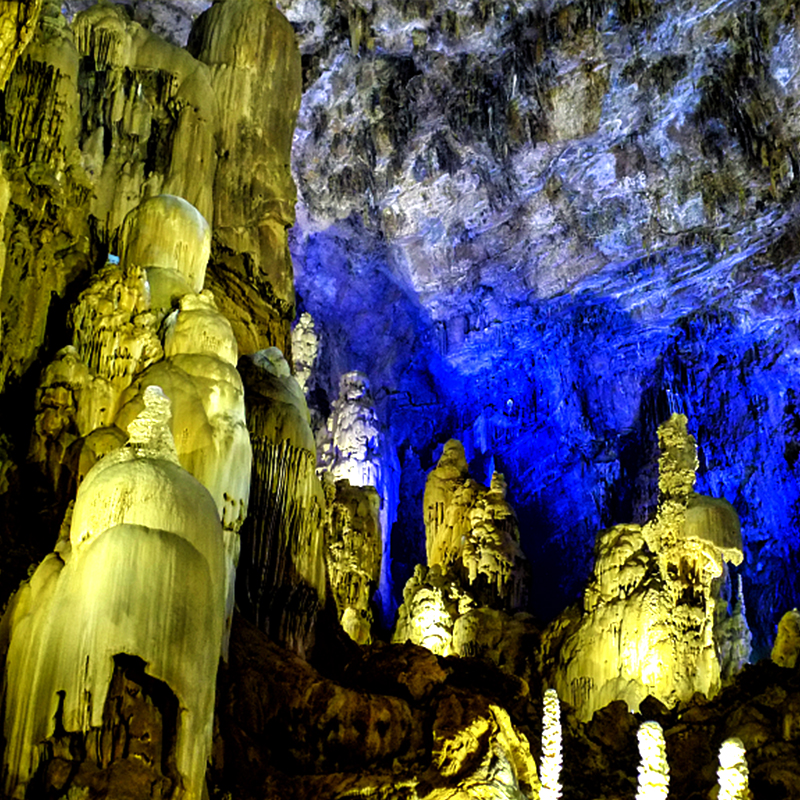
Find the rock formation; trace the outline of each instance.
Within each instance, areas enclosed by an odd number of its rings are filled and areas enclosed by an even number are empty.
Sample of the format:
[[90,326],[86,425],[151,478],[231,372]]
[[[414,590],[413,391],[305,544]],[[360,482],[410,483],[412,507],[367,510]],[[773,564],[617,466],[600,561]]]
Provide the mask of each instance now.
[[381,499],[372,486],[351,486],[345,478],[334,483],[329,479],[326,489],[325,536],[327,576],[343,630],[358,644],[371,644],[373,619],[372,599],[377,589],[380,576],[382,546],[381,541],[380,510]]
[[[742,762],[718,756],[724,741],[742,740],[754,797],[794,797],[800,784],[800,692],[794,615],[779,625],[773,660],[750,666],[747,610],[761,652],[785,609],[797,605],[800,424],[797,329],[800,42],[792,4],[600,3],[331,2],[286,0],[287,22],[270,0],[125,0],[121,6],[67,0],[33,1],[0,5],[0,601],[31,570],[1,624],[5,790],[27,800],[198,798],[494,797],[511,800],[559,792],[545,764],[541,788],[532,754],[555,751],[541,722],[543,688],[555,684],[564,693],[562,794],[577,800],[635,796],[637,728],[658,721],[665,735],[673,797],[712,796],[719,761],[721,791],[744,794]],[[583,586],[595,532],[619,519],[634,520],[602,534],[585,603],[556,619],[542,647],[525,595],[530,567],[535,608],[549,618]],[[703,472],[694,492],[695,449],[678,422],[662,429],[661,489],[647,460],[651,430],[672,411],[692,414]],[[393,603],[390,576],[406,584],[394,645],[379,641]],[[295,308],[292,258],[304,312],[290,341]],[[665,795],[662,764],[643,785]],[[705,496],[725,492],[742,518],[740,533],[730,506]],[[239,530],[238,613],[231,619]],[[295,218],[290,147],[301,201]],[[587,691],[598,710],[585,722]]]
[[519,532],[514,511],[505,499],[506,487],[503,476],[494,473],[489,489],[470,477],[463,446],[454,439],[445,444],[436,468],[428,475],[424,496],[424,512],[428,566],[418,565],[405,587],[393,639],[398,642],[408,641],[422,645],[441,655],[482,656],[518,675],[527,675],[536,649],[536,632],[525,613],[519,613],[527,598],[528,563],[519,545]]
[[720,747],[718,775],[719,795],[719,800],[749,800],[752,796],[749,790],[748,781],[748,770],[744,745],[740,739],[734,737],[724,741]]
[[317,434],[320,441],[319,468],[330,473],[334,480],[346,480],[354,487],[374,486],[380,499],[379,527],[381,544],[380,557],[380,573],[378,589],[384,616],[390,618],[393,605],[390,569],[390,534],[396,518],[399,490],[399,479],[397,457],[390,439],[379,421],[367,376],[356,371],[342,374],[339,380],[339,395],[332,405],[331,416],[324,429]]
[[542,755],[540,773],[542,786],[540,794],[540,800],[558,800],[561,796],[561,790],[560,775],[562,767],[562,729],[560,716],[561,712],[558,696],[554,689],[547,689],[544,696],[542,744]]
[[[80,741],[88,742],[110,725],[113,709],[106,703],[117,656],[136,656],[144,662],[144,674],[164,683],[178,702],[174,729],[154,732],[165,748],[151,768],[158,778],[173,778],[188,798],[200,800],[204,793],[206,762],[210,753],[214,703],[214,688],[225,617],[226,573],[222,532],[214,501],[205,488],[179,465],[169,427],[170,401],[154,386],[144,393],[144,410],[129,424],[129,442],[100,461],[89,471],[78,492],[69,533],[14,596],[3,620],[8,643],[5,680],[4,751],[5,793],[20,798],[38,770],[44,767],[54,742],[75,735],[75,750],[57,748],[61,758],[72,751],[72,786],[83,787],[92,776],[81,771]],[[106,751],[100,766],[111,769],[112,756]],[[176,774],[159,775],[171,763]],[[108,736],[120,735],[112,724]],[[148,766],[138,765],[148,779]]]
[[641,760],[639,770],[636,800],[666,800],[669,790],[669,767],[667,760],[663,731],[659,723],[654,721],[647,721],[641,724],[637,732],[638,746]]
[[693,493],[696,465],[695,440],[687,431],[687,417],[675,414],[659,427],[659,503],[655,516],[643,526],[628,524],[615,526],[598,536],[593,574],[585,591],[582,614],[551,625],[545,646],[552,661],[553,677],[559,692],[582,719],[589,720],[595,711],[615,700],[625,700],[633,711],[650,694],[670,706],[699,692],[710,697],[720,688],[720,666],[713,636],[717,588],[727,562],[741,563],[743,554],[738,516],[727,502]]
[[314,644],[316,618],[324,603],[326,590],[324,515],[325,499],[321,483],[316,475],[316,450],[305,399],[284,358],[276,347],[241,358],[239,366],[244,381],[248,428],[253,450],[253,466],[249,517],[242,529],[242,564],[238,583],[239,603],[245,615],[275,640],[304,655]]
[[116,244],[116,233],[127,213],[146,197],[164,193],[180,196],[196,207],[204,218],[211,219],[213,212],[212,190],[216,166],[216,134],[219,124],[216,94],[211,90],[209,70],[182,49],[170,44],[130,19],[120,5],[98,4],[77,15],[72,24],[76,43],[85,70],[82,115],[81,147],[83,162],[92,177],[94,196],[90,210],[98,221],[102,237],[110,244]]
[[214,179],[214,208],[213,219],[216,271],[209,288],[215,289],[222,278],[226,291],[215,293],[225,301],[221,311],[231,320],[243,352],[253,352],[273,344],[288,353],[288,326],[294,314],[293,271],[287,241],[287,229],[294,221],[296,190],[290,171],[290,150],[301,90],[300,58],[292,28],[271,0],[226,0],[216,3],[199,17],[192,29],[188,46],[189,52],[209,67],[211,86],[219,104],[219,151],[221,155]]
[[471,593],[484,605],[516,610],[524,606],[527,599],[527,564],[519,544],[519,532],[514,511],[506,500],[506,484],[503,475],[494,472],[489,488],[482,486],[469,477],[464,448],[458,441],[450,440],[445,445],[437,466],[428,477],[423,501],[426,530],[426,542],[429,568],[438,564],[443,570],[454,569]]
[[779,666],[792,669],[797,665],[800,654],[800,612],[796,609],[792,609],[784,614],[779,623],[777,633],[771,654],[772,661]]
[[0,12],[0,43],[2,43],[2,54],[0,58],[0,92],[4,87],[6,82],[13,69],[16,61],[35,33],[42,2],[26,2],[19,0],[5,4]]

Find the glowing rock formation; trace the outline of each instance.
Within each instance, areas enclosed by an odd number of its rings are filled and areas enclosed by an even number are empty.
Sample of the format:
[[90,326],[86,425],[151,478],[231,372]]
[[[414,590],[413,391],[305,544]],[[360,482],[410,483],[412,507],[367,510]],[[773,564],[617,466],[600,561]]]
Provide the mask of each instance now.
[[119,408],[121,395],[138,372],[163,357],[163,348],[156,332],[159,320],[149,309],[149,294],[144,271],[138,267],[126,268],[108,263],[95,277],[70,311],[73,344],[59,351],[54,361],[45,369],[36,398],[36,422],[29,456],[50,478],[54,486],[58,485],[62,460],[67,447],[78,438],[86,436],[97,428],[112,425]]
[[199,295],[189,294],[180,299],[180,307],[164,323],[164,352],[167,357],[141,373],[122,398],[123,405],[116,422],[123,430],[141,407],[143,390],[150,385],[160,385],[173,404],[172,429],[180,462],[209,490],[217,503],[221,520],[226,530],[237,531],[246,517],[252,456],[245,419],[243,384],[236,369],[237,347],[230,324],[217,310],[213,296],[206,291]]
[[[108,264],[96,276],[71,311],[71,324],[73,332],[73,345],[92,375],[106,382],[113,401],[110,406],[103,409],[105,415],[111,414],[111,420],[118,409],[118,397],[129,385],[135,374],[163,357],[163,349],[157,334],[158,317],[150,311],[149,292],[145,271],[139,267]],[[108,416],[93,419],[94,427],[109,423]]]
[[426,530],[426,541],[429,566],[440,565],[443,570],[454,569],[482,605],[514,610],[522,607],[526,601],[527,561],[519,545],[519,532],[514,511],[506,500],[506,484],[502,475],[495,473],[488,489],[470,478],[463,446],[457,440],[449,440],[437,465],[428,477],[423,500]]
[[540,800],[557,800],[561,795],[560,777],[562,762],[562,734],[560,714],[560,705],[557,693],[553,688],[545,690],[544,699],[543,730],[542,737],[542,757],[540,773],[541,787]]
[[[211,231],[208,222],[196,207],[180,196],[162,194],[143,201],[125,217],[121,232],[121,262],[123,266],[146,268],[150,293],[150,303],[158,308],[171,309],[173,301],[190,292],[200,292],[203,288],[211,244]],[[171,293],[166,289],[173,286]]]
[[719,755],[718,782],[719,789],[718,800],[752,800],[752,795],[749,790],[749,773],[744,745],[739,738],[734,737],[724,741],[720,747]]
[[17,59],[33,36],[42,4],[41,0],[30,2],[26,0],[14,0],[3,4],[0,8],[0,92],[3,89]]
[[327,505],[325,514],[326,550],[328,577],[342,627],[353,640],[360,644],[371,644],[373,619],[371,601],[378,584],[381,562],[381,543],[379,513],[380,498],[372,486],[354,487],[345,480],[336,481],[335,486],[329,477],[326,487]]
[[181,297],[180,306],[164,323],[164,350],[167,357],[141,373],[122,397],[123,406],[115,422],[122,430],[129,429],[129,421],[141,410],[148,387],[159,386],[171,400],[173,409],[171,425],[178,457],[182,466],[203,484],[214,499],[223,528],[226,559],[226,638],[233,612],[235,575],[240,551],[239,530],[247,514],[252,464],[252,451],[245,416],[243,384],[236,368],[237,349],[231,326],[218,311],[212,295],[205,291],[198,295],[192,293]]
[[340,376],[339,394],[332,407],[332,413],[327,425],[327,439],[320,444],[319,467],[329,472],[335,480],[346,479],[353,486],[373,486],[380,497],[381,564],[379,586],[379,596],[385,615],[390,617],[391,603],[390,557],[390,532],[395,521],[399,494],[399,466],[394,448],[378,418],[367,377],[362,373],[355,371]]
[[273,639],[304,655],[314,643],[316,617],[324,601],[326,586],[323,516],[325,501],[321,483],[316,475],[316,449],[304,396],[279,350],[272,348],[241,359],[239,367],[244,382],[248,427],[253,449],[253,464],[249,516],[241,530],[242,554],[237,587],[240,609]]
[[777,634],[771,654],[772,661],[780,667],[793,668],[797,665],[800,654],[800,611],[793,609],[784,614],[779,622]]
[[742,546],[738,518],[733,508],[724,501],[697,495],[692,491],[696,461],[694,440],[687,432],[685,416],[674,415],[658,430],[661,449],[659,485],[661,499],[654,518],[644,525],[618,525],[600,535],[596,543],[594,572],[584,594],[583,615],[566,624],[566,629],[557,623],[550,628],[548,648],[555,662],[553,679],[560,695],[575,708],[579,717],[588,720],[597,709],[622,698],[634,711],[649,693],[668,705],[690,698],[696,691],[711,696],[719,688],[721,673],[714,640],[714,619],[717,603],[712,584],[723,575],[726,560],[741,564]]
[[[182,196],[208,218],[213,214],[212,189],[216,163],[215,136],[218,123],[216,98],[210,86],[208,69],[181,48],[169,44],[130,19],[121,6],[101,3],[77,15],[73,23],[77,48],[90,68],[86,82],[104,87],[102,92],[88,92],[84,98],[82,148],[83,161],[92,172],[95,189],[92,210],[103,234],[112,240],[126,215],[143,198],[163,193]],[[173,242],[172,231],[165,241]]]
[[475,607],[475,602],[451,577],[444,575],[438,565],[429,569],[421,565],[417,565],[413,574],[404,587],[403,600],[398,612],[393,641],[400,643],[408,641],[425,647],[435,654],[444,656],[456,654],[453,647],[453,632],[456,621]]
[[520,674],[526,674],[529,666],[521,652],[523,642],[530,643],[532,629],[526,614],[509,614],[525,605],[529,565],[519,545],[519,533],[514,511],[505,499],[506,487],[503,477],[495,472],[489,489],[470,478],[463,446],[454,439],[445,444],[437,466],[428,476],[423,500],[428,560],[428,568],[418,565],[405,587],[393,639],[397,642],[409,641],[424,646],[441,655],[483,656],[506,669],[518,669]]
[[60,730],[86,734],[103,726],[105,702],[117,653],[136,655],[146,662],[146,673],[164,682],[176,696],[181,710],[173,756],[188,799],[200,800],[204,792],[204,776],[211,743],[215,681],[223,630],[225,598],[225,572],[222,533],[214,502],[203,486],[179,465],[168,424],[169,402],[155,386],[146,390],[144,411],[129,425],[129,444],[98,462],[85,478],[76,500],[68,541],[49,554],[12,600],[5,619],[10,638],[6,668],[5,719],[5,792],[20,798],[45,753],[46,741]]
[[244,352],[253,352],[275,342],[283,349],[289,344],[284,339],[294,312],[293,272],[286,231],[295,218],[296,189],[290,172],[290,151],[302,86],[300,56],[293,28],[271,0],[223,0],[215,3],[195,21],[187,50],[209,67],[211,85],[219,103],[220,121],[218,148],[220,155],[214,181],[214,235],[224,255],[227,293],[216,292],[223,302],[221,310],[231,321]]
[[641,724],[638,730],[637,735],[640,760],[636,800],[666,800],[669,790],[669,769],[667,761],[663,731],[659,723],[652,721],[646,721]]
[[304,312],[300,316],[292,332],[292,351],[294,367],[294,373],[300,387],[306,396],[312,388],[313,375],[320,348],[320,341],[315,326],[314,319],[308,312]]

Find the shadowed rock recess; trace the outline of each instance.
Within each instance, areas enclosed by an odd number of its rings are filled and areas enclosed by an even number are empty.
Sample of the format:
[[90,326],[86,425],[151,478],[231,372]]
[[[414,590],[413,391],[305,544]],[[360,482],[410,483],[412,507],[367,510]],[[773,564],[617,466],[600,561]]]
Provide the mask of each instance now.
[[787,0],[285,0],[122,0],[11,0],[0,4],[0,787],[2,800],[557,800],[800,800],[800,16]]

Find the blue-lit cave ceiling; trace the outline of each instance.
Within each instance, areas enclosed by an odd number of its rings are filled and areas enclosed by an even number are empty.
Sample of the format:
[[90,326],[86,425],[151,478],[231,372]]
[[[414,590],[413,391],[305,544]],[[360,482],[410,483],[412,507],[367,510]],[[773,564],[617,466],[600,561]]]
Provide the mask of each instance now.
[[789,2],[446,2],[442,0],[348,3],[296,0],[283,6],[299,37],[304,66],[304,94],[292,153],[300,203],[291,241],[299,310],[311,312],[323,337],[317,403],[334,400],[338,375],[357,368],[369,375],[381,418],[391,433],[402,467],[400,508],[391,546],[397,591],[425,552],[420,502],[425,477],[448,437],[461,438],[479,479],[495,468],[506,475],[534,574],[533,610],[547,618],[581,592],[597,532],[610,523],[643,519],[655,504],[655,428],[672,410],[685,412],[699,444],[700,471],[697,491],[727,498],[740,514],[747,553],[742,571],[750,619],[763,649],[781,612],[800,603],[796,574],[800,565],[800,405],[797,296],[800,226],[797,207],[800,76],[800,20]]

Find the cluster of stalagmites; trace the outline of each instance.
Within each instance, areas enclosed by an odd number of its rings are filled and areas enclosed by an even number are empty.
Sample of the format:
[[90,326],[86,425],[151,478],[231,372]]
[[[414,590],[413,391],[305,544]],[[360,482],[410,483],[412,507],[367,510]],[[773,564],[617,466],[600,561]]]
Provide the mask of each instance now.
[[194,207],[181,198],[164,194],[146,201],[127,215],[121,234],[121,261],[99,271],[71,309],[72,344],[60,351],[43,373],[30,454],[62,498],[74,496],[55,550],[13,598],[4,622],[7,639],[4,775],[7,794],[23,797],[47,749],[65,736],[89,738],[108,724],[106,698],[121,654],[143,661],[142,681],[155,680],[177,704],[177,718],[161,726],[176,725],[175,742],[164,741],[164,763],[173,767],[141,778],[181,786],[187,798],[201,798],[211,743],[216,673],[231,620],[239,528],[247,512],[252,453],[244,416],[244,392],[236,365],[238,349],[231,327],[202,288],[211,239],[207,223]]
[[[693,696],[696,691],[711,697],[720,687],[722,674],[734,674],[749,658],[749,634],[740,601],[734,604],[729,622],[718,606],[721,588],[728,577],[727,562],[742,563],[742,544],[738,517],[730,503],[693,493],[697,462],[694,438],[687,432],[687,418],[676,414],[659,427],[659,504],[654,517],[644,525],[620,524],[601,534],[596,543],[594,569],[585,593],[581,612],[568,611],[550,627],[543,645],[546,665],[560,694],[585,721],[611,701],[624,700],[633,711],[650,694],[670,707]],[[724,631],[722,649],[715,640],[715,624]],[[727,659],[721,665],[719,652]]]
[[488,488],[471,478],[463,446],[455,439],[445,444],[436,468],[428,475],[423,501],[426,532],[427,566],[419,565],[405,587],[393,641],[410,641],[424,646],[441,655],[484,656],[511,669],[525,661],[524,647],[531,644],[529,617],[521,611],[527,600],[528,565],[519,543],[519,532],[515,514],[506,498],[506,484],[502,475],[495,473]]

